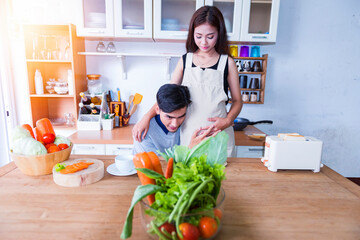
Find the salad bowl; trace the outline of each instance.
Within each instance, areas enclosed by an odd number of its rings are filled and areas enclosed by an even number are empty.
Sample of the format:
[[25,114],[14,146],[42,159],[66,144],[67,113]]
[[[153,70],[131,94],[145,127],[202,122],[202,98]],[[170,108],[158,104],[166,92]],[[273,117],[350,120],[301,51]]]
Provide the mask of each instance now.
[[[221,229],[222,225],[222,217],[224,210],[225,192],[223,188],[221,188],[216,201],[216,207],[210,209],[205,211],[201,211],[197,212],[196,209],[192,209],[186,214],[181,215],[181,223],[190,223],[198,229],[199,237],[194,236],[190,239],[194,239],[205,240],[214,239]],[[140,201],[140,205],[141,221],[144,228],[148,235],[152,239],[159,239],[159,235],[155,232],[162,230],[162,226],[168,232],[175,231],[178,238],[177,231],[175,227],[175,223],[164,223],[163,219],[167,219],[170,213],[165,212],[154,209],[149,206],[145,199],[144,199]],[[209,224],[213,223],[209,230]],[[167,239],[172,239],[169,235]]]

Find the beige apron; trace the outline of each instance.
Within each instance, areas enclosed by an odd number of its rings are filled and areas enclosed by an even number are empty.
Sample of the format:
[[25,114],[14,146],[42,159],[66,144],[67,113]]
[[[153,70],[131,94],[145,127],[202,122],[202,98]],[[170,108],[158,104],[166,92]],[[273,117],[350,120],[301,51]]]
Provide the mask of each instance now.
[[[188,107],[185,120],[181,127],[181,136],[180,134],[181,145],[189,145],[193,133],[196,129],[210,125],[214,123],[206,120],[211,117],[220,117],[225,118],[227,115],[226,106],[227,96],[224,90],[223,76],[228,56],[226,55],[221,55],[218,65],[217,70],[207,68],[204,70],[199,67],[192,67],[193,53],[187,53],[184,73],[182,85],[187,86],[189,89],[192,103]],[[228,157],[236,157],[234,133],[233,127],[232,126],[224,130],[229,135],[228,150]]]

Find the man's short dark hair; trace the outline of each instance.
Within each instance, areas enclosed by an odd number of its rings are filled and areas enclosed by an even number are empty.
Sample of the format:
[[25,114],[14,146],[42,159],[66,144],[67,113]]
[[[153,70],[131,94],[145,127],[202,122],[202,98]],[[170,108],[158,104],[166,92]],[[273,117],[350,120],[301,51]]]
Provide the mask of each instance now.
[[170,113],[174,111],[188,106],[191,102],[190,97],[190,93],[187,87],[185,86],[174,84],[166,84],[162,86],[161,86],[158,91],[156,96],[157,100],[157,103],[160,109],[161,110],[166,113]]

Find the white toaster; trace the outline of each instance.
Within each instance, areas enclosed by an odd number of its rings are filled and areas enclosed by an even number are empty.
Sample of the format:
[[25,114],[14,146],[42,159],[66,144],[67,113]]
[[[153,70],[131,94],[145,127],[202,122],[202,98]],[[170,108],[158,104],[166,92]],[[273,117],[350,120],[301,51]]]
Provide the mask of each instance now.
[[269,170],[275,172],[278,170],[311,170],[314,172],[319,172],[321,167],[322,141],[312,137],[305,137],[305,141],[287,141],[277,136],[267,136],[265,142],[265,147],[264,156],[261,160],[264,164]]

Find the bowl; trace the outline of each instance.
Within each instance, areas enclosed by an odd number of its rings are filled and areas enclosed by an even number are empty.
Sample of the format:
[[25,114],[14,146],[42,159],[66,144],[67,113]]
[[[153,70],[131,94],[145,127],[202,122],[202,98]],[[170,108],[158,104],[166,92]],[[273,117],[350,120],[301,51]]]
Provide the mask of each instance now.
[[54,89],[57,94],[67,94],[68,91],[68,87],[61,87],[55,86]]
[[[182,215],[180,222],[189,222],[190,218],[192,222],[199,222],[200,218],[207,216],[216,219],[217,225],[217,229],[212,236],[206,237],[200,236],[199,240],[205,240],[214,239],[220,231],[222,226],[222,217],[224,212],[224,208],[225,192],[223,188],[221,188],[216,201],[216,207],[213,208],[207,211],[198,212],[194,213],[190,213]],[[154,231],[152,226],[154,223],[157,228],[163,224],[159,219],[166,219],[170,213],[164,212],[152,208],[144,201],[145,197],[140,203],[141,221],[144,228],[148,235],[152,239],[159,239],[159,237]],[[215,214],[220,217],[221,218],[215,217]],[[154,214],[156,216],[155,220]],[[197,226],[198,230],[200,228]],[[174,224],[174,222],[171,223]]]
[[68,159],[72,150],[73,144],[72,144],[67,148],[57,152],[40,155],[17,155],[11,152],[10,153],[12,159],[15,163],[15,165],[19,168],[21,172],[27,175],[34,176],[44,175],[53,173],[51,172],[55,164],[62,162]]

